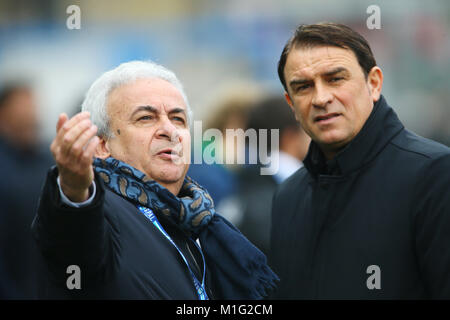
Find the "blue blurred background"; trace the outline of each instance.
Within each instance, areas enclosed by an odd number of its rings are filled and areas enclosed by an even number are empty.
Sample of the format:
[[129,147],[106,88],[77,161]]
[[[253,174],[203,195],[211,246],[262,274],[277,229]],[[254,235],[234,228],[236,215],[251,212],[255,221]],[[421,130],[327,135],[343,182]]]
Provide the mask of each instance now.
[[[275,94],[283,94],[276,73],[276,66],[282,47],[298,24],[325,21],[341,22],[355,28],[367,38],[385,75],[383,92],[406,126],[422,135],[450,145],[449,107],[450,71],[450,1],[397,0],[393,1],[334,0],[226,0],[130,0],[126,1],[110,0],[81,1],[51,0],[32,1],[18,0],[0,0],[0,83],[17,79],[30,81],[37,95],[42,141],[50,141],[54,135],[54,127],[58,114],[63,111],[71,113],[79,106],[87,88],[101,73],[125,61],[135,59],[152,59],[174,70],[184,84],[197,120],[210,116],[215,110],[215,100],[222,89],[234,83],[241,83],[242,91],[246,90],[246,83],[254,83]],[[366,11],[371,4],[378,5],[381,11],[381,30],[369,30],[365,24],[370,15]],[[70,15],[66,11],[67,7],[74,4],[81,8],[81,29],[69,30],[65,24]]]

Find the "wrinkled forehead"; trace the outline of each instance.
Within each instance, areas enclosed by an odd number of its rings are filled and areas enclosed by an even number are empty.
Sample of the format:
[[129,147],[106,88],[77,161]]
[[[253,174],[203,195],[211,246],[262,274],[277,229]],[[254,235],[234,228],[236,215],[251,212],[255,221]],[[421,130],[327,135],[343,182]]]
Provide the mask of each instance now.
[[355,55],[352,50],[331,46],[306,46],[292,49],[287,58],[285,70],[285,76],[287,79],[295,76],[299,77],[300,76],[310,78],[327,72],[339,67],[351,70],[359,67],[359,65]]
[[118,114],[129,114],[133,112],[135,108],[142,106],[152,106],[156,111],[167,112],[174,108],[182,109],[186,111],[187,107],[185,99],[179,89],[177,88],[171,83],[165,80],[157,78],[152,78],[150,79],[139,79],[129,83],[118,86],[111,91],[108,98],[108,112],[111,117]]

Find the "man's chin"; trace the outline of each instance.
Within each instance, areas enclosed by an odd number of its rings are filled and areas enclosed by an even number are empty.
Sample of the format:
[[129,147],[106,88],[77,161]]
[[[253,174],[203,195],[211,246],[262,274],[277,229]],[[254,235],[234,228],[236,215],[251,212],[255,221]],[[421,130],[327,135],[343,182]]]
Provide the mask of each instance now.
[[317,135],[317,139],[314,139],[318,144],[326,146],[335,147],[339,147],[348,143],[349,137],[349,135],[339,130],[330,130],[326,132],[322,132]]
[[158,172],[154,172],[152,175],[153,179],[158,182],[166,184],[170,183],[171,184],[184,180],[185,175],[187,170],[186,169],[177,167],[178,168],[165,168],[162,170],[158,170]]

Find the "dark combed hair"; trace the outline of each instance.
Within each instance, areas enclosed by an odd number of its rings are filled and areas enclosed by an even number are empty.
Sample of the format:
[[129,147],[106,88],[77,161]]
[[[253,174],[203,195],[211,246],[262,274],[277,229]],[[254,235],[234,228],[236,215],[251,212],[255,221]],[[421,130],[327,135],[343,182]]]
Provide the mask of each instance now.
[[367,77],[371,69],[377,64],[371,49],[368,43],[359,33],[348,27],[342,24],[326,22],[307,25],[299,25],[295,31],[294,35],[290,38],[284,47],[278,63],[278,75],[285,90],[287,91],[287,87],[284,75],[284,70],[287,58],[292,48],[304,48],[320,46],[333,46],[351,50],[355,55],[367,79]]

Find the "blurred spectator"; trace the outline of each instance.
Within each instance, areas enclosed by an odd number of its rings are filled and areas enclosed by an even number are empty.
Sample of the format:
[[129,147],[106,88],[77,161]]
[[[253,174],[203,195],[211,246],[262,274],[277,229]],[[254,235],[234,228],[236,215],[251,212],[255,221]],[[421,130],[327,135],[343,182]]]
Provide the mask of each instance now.
[[13,84],[4,87],[0,91],[0,177],[0,236],[0,299],[32,299],[36,297],[36,287],[34,245],[31,235],[31,225],[37,204],[41,186],[46,173],[52,162],[48,147],[40,147],[38,139],[38,122],[36,106],[33,92],[27,85]]
[[[282,96],[272,96],[258,103],[253,107],[248,119],[248,128],[254,129],[258,132],[262,129],[267,129],[267,152],[272,160],[279,157],[278,170],[274,175],[261,175],[262,161],[255,165],[245,165],[239,171],[239,188],[238,197],[243,215],[239,227],[246,237],[267,255],[270,247],[270,229],[272,196],[277,186],[302,166],[302,161],[306,155],[310,141],[309,137],[296,121],[294,115]],[[279,151],[271,144],[271,132],[274,128],[279,130]],[[257,146],[249,146],[249,149],[261,147],[261,140]]]
[[[208,129],[217,129],[223,134],[223,164],[214,163],[209,165],[203,161],[199,164],[192,163],[189,168],[188,175],[209,191],[215,203],[216,208],[218,212],[234,224],[239,224],[238,218],[241,214],[240,209],[237,205],[235,196],[238,189],[238,183],[234,171],[239,167],[236,163],[236,156],[239,151],[236,143],[228,146],[233,149],[227,150],[226,142],[226,129],[245,129],[247,122],[248,111],[260,94],[260,90],[250,83],[245,83],[237,82],[232,85],[220,89],[218,93],[212,96],[210,104],[211,113],[206,121],[206,125],[202,128],[204,132]],[[234,163],[226,163],[226,156],[228,152],[233,152],[234,156]],[[201,145],[203,150],[213,141],[202,141]]]

